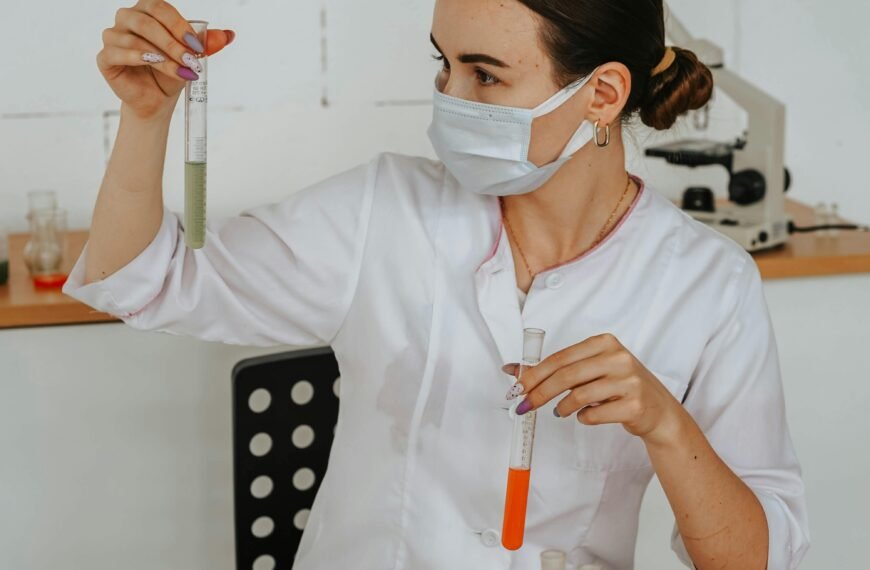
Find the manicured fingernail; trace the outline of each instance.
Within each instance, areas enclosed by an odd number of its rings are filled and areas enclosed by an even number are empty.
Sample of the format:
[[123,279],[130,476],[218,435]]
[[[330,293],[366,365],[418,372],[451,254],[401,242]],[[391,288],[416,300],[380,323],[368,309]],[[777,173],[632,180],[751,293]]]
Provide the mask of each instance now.
[[515,383],[509,390],[506,395],[506,400],[514,400],[524,392],[524,386],[519,383]]
[[195,81],[199,79],[199,77],[196,73],[189,69],[185,67],[180,67],[176,73],[182,78],[189,81]]
[[231,44],[234,40],[236,36],[235,32],[231,30],[224,30],[225,33],[227,37],[227,45]]
[[557,408],[553,408],[553,415],[557,418],[561,418],[561,417]]
[[156,64],[165,62],[167,60],[162,55],[154,53],[147,52],[142,54],[142,60],[148,63]]
[[524,415],[532,409],[532,405],[530,401],[526,399],[519,404],[516,409],[516,415]]
[[186,64],[185,65],[191,69],[196,73],[201,73],[203,69],[196,57],[189,53],[185,53],[182,57],[182,61]]
[[193,50],[197,53],[205,53],[205,48],[197,37],[193,34],[189,32],[186,32],[183,37],[186,44]]

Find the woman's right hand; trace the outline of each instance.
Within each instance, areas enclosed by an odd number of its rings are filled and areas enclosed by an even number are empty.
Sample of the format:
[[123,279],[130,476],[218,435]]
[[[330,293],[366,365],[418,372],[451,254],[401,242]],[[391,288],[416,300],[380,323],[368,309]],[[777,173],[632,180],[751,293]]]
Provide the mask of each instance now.
[[205,48],[200,44],[192,27],[171,4],[162,0],[140,0],[133,8],[120,8],[116,14],[115,25],[103,31],[103,48],[97,55],[98,68],[109,85],[122,102],[122,106],[140,118],[147,119],[170,115],[186,82],[197,79],[198,64],[196,54],[214,55],[235,38],[234,32],[226,30],[209,30]]

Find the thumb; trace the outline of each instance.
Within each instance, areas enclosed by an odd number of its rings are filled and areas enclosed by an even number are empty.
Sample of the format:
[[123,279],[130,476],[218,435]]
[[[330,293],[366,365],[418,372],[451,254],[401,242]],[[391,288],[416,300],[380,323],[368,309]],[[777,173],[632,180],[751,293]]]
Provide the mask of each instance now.
[[208,30],[207,34],[206,49],[206,55],[211,56],[222,50],[234,40],[236,35],[234,31],[230,30]]

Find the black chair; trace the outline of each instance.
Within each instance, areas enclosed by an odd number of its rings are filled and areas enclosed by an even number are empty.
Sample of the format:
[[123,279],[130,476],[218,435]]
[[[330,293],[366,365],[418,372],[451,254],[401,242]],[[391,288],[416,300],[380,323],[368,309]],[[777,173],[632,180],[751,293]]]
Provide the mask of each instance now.
[[259,570],[290,569],[313,501],[327,468],[339,407],[338,392],[339,368],[331,348],[321,348],[241,360],[232,371],[234,507],[236,564],[237,570]]

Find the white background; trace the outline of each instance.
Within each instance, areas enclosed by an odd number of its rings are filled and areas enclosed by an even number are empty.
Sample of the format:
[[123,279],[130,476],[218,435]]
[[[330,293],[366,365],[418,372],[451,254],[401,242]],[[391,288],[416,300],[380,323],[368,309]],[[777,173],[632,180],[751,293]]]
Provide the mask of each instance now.
[[[236,360],[262,352],[132,331],[119,325],[0,331],[0,569],[232,568],[229,373]],[[432,156],[426,135],[435,62],[428,55],[432,0],[189,0],[175,4],[185,15],[238,31],[238,41],[210,62],[210,153],[209,216],[221,217],[289,193],[386,150]],[[870,3],[860,0],[719,0],[678,0],[671,5],[693,32],[723,45],[728,65],[788,105],[787,158],[795,181],[791,195],[806,202],[837,201],[844,216],[870,223],[870,196],[863,179],[870,113],[870,79],[868,73]],[[110,25],[120,3],[108,0],[81,2],[2,0],[0,4],[0,199],[0,225],[23,231],[27,189],[56,189],[75,229],[87,226],[117,126],[117,103],[94,66],[102,29]],[[870,568],[865,542],[870,533],[870,457],[866,450],[870,433],[867,349],[870,344],[870,276],[768,282],[766,289],[780,345],[792,429],[808,485],[813,546],[803,568]],[[667,546],[672,518],[655,481],[644,508],[637,558],[640,570],[678,567]],[[646,130],[634,129],[630,160],[633,170],[665,194],[680,192],[689,173],[638,158],[638,150],[651,140]],[[182,209],[182,123],[175,117],[164,184],[167,202],[176,212]],[[720,99],[713,111],[713,131],[730,136],[741,132],[741,116]],[[723,172],[694,173],[721,186]],[[666,137],[693,134],[686,122]]]

